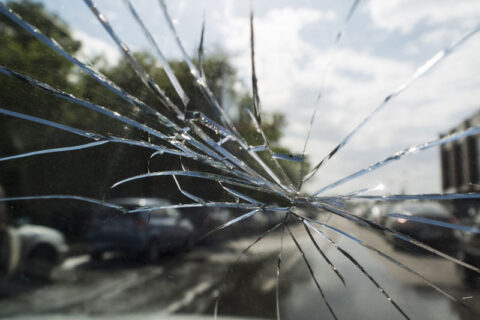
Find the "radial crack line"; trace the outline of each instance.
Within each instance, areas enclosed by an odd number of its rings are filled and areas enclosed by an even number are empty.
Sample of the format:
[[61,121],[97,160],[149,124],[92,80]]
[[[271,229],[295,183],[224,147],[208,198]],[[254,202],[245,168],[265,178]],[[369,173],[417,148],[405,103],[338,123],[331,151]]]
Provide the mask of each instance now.
[[202,172],[196,171],[162,171],[158,172],[153,172],[130,177],[126,178],[115,183],[110,187],[112,189],[118,187],[118,186],[128,182],[154,177],[167,176],[177,175],[180,176],[186,176],[226,183],[232,185],[234,185],[251,189],[258,191],[269,193],[275,193],[274,191],[268,188],[264,188],[263,186],[254,184],[252,182],[224,176],[216,174]]
[[263,210],[260,208],[256,208],[258,209],[253,210],[233,219],[219,226],[208,232],[196,240],[194,243],[197,243],[207,237],[217,232],[230,226],[246,219],[248,218]]
[[255,67],[255,54],[254,31],[254,17],[253,0],[250,0],[250,16],[249,20],[250,32],[250,51],[251,73],[251,78],[253,98],[253,102],[254,116],[258,124],[261,125],[260,101],[258,90],[258,84]]
[[300,190],[302,186],[303,182],[303,176],[305,168],[305,164],[303,160],[306,154],[306,150],[310,139],[319,104],[323,96],[323,93],[329,72],[334,68],[335,59],[338,55],[338,49],[340,41],[349,22],[359,4],[360,0],[354,0],[354,1],[343,22],[342,26],[338,32],[334,42],[334,46],[333,50],[335,54],[329,54],[323,74],[318,95],[314,105],[312,115],[309,122],[308,129],[303,148],[301,156],[302,160],[301,164],[298,189]]
[[58,123],[37,117],[1,108],[0,107],[0,114],[2,114],[21,119],[51,127],[75,134],[79,136],[85,137],[91,139],[97,140],[106,139],[106,137],[102,135],[95,133],[90,132],[69,126]]
[[203,67],[204,46],[204,39],[206,26],[206,22],[205,11],[203,12],[201,30],[200,35],[200,39],[197,53],[200,76],[203,78],[207,77],[205,75],[205,73]]
[[30,196],[8,197],[0,198],[0,202],[20,201],[43,200],[61,199],[62,200],[73,200],[91,203],[111,208],[119,211],[125,214],[129,212],[127,209],[119,205],[92,198],[74,195],[33,195],[35,196]]
[[64,147],[45,149],[20,154],[16,155],[8,156],[1,158],[0,157],[0,162],[5,161],[22,158],[45,154],[56,153],[71,151],[86,149],[102,145],[110,141],[108,141],[102,140],[104,141],[100,141],[83,144],[79,145]]
[[290,209],[289,207],[276,207],[272,206],[260,207],[254,204],[225,202],[207,202],[205,203],[200,203],[178,204],[174,204],[158,206],[148,207],[145,206],[135,209],[130,210],[127,212],[132,213],[145,212],[163,210],[171,209],[194,208],[206,207],[211,208],[220,208],[243,209],[248,210],[261,209],[267,212],[283,212],[287,213]]
[[472,193],[455,193],[433,194],[404,194],[382,195],[356,195],[350,198],[352,199],[367,200],[393,201],[416,200],[444,200],[467,199],[480,199],[480,193]]
[[442,227],[452,229],[474,233],[480,234],[480,229],[475,228],[456,224],[448,223],[442,221],[425,218],[402,214],[395,213],[391,213],[386,216],[390,217],[407,220],[419,223]]

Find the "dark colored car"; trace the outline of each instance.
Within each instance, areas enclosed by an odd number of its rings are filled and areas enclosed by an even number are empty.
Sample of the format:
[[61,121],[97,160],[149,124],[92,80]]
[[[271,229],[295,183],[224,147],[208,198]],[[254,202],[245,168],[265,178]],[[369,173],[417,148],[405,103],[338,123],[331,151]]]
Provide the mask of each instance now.
[[[113,251],[130,254],[142,254],[149,261],[153,262],[157,260],[161,253],[180,249],[186,246],[194,234],[194,227],[191,221],[185,217],[177,210],[173,208],[126,214],[110,208],[102,208],[92,213],[91,226],[87,234],[89,252],[92,258],[96,260],[101,259],[104,252]],[[151,198],[121,198],[108,201],[120,205],[127,209],[132,209],[140,207],[153,207],[164,206],[171,203],[163,199]]]
[[[437,248],[442,251],[453,252],[457,249],[458,243],[458,238],[454,229],[437,226],[426,223],[422,223],[402,218],[386,216],[385,226],[396,231]],[[444,206],[436,202],[409,202],[398,204],[389,209],[388,213],[392,213],[405,215],[434,220],[452,224],[456,224],[456,219],[450,211]]]
[[[462,233],[461,239],[458,252],[458,258],[463,261],[476,267],[480,267],[480,234],[473,232],[467,232]],[[464,282],[469,285],[475,284],[475,283],[480,276],[477,272],[467,268],[462,268]],[[473,222],[473,227],[480,230],[480,214],[477,214]]]

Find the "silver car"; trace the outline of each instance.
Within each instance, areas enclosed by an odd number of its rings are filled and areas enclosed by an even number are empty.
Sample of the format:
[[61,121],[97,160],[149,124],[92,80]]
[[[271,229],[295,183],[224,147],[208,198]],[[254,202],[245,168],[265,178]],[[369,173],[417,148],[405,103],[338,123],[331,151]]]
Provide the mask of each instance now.
[[[194,228],[192,222],[181,214],[178,210],[172,208],[127,214],[121,213],[114,209],[108,208],[100,208],[92,213],[90,229],[87,234],[88,249],[91,257],[95,260],[101,259],[104,252],[120,252],[130,254],[141,254],[150,262],[156,261],[162,252],[177,250],[186,246],[194,234]],[[120,205],[127,209],[132,209],[140,207],[156,207],[171,204],[166,200],[154,198],[121,198],[108,201]]]

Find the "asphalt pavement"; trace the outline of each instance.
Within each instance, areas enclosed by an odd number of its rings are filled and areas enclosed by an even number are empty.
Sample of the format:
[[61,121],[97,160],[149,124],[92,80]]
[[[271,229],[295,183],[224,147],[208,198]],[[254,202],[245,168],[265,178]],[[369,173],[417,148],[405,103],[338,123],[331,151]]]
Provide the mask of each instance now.
[[[24,279],[0,283],[0,318],[22,318],[39,315],[57,317],[135,315],[140,317],[155,314],[158,319],[177,314],[212,316],[216,308],[219,315],[263,319],[276,318],[277,269],[280,244],[283,243],[280,267],[279,288],[279,309],[282,319],[333,319],[333,314],[340,319],[450,319],[478,319],[480,310],[480,291],[462,284],[460,268],[448,260],[420,252],[394,250],[390,241],[381,235],[338,219],[330,219],[329,223],[346,232],[354,235],[395,260],[395,262],[335,232],[322,230],[336,243],[333,245],[317,234],[313,233],[320,249],[333,265],[328,264],[301,225],[292,226],[291,230],[304,254],[300,251],[288,232],[279,230],[269,235],[254,246],[233,265],[243,250],[256,239],[256,235],[195,247],[180,256],[170,255],[155,264],[146,264],[136,259],[112,254],[101,261],[91,261],[87,255],[71,256],[54,273],[53,280],[47,283],[39,283]],[[304,259],[308,262],[318,284],[316,284]],[[398,264],[406,265],[412,271],[407,271]],[[353,259],[348,259],[345,252]]]

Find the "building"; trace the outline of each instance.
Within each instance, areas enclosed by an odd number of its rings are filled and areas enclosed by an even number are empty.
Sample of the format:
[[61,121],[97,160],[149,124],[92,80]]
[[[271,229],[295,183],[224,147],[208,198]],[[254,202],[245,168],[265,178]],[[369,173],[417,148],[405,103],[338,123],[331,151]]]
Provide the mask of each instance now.
[[[480,192],[480,135],[476,135],[442,145],[440,153],[441,159],[442,189],[444,193],[457,193]],[[480,200],[454,200],[455,214],[460,219],[470,217],[480,211]],[[480,125],[480,110],[478,112],[447,132],[440,136],[443,137],[456,132],[462,131],[471,127]]]

